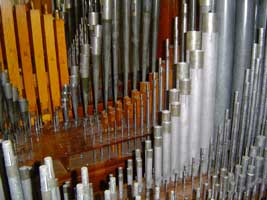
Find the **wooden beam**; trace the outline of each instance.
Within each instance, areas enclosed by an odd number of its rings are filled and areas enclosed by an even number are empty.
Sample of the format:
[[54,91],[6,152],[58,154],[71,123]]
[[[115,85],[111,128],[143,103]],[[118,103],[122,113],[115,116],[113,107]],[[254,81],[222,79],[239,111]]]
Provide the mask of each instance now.
[[61,87],[65,84],[69,84],[69,77],[67,61],[67,53],[66,42],[65,33],[64,20],[57,18],[54,21],[55,32],[56,42],[56,47],[57,53],[58,63],[60,74],[60,79]]
[[51,94],[53,110],[55,111],[56,108],[60,106],[60,92],[59,79],[59,75],[57,65],[57,61],[54,32],[53,19],[52,15],[50,14],[44,14],[43,16],[44,34],[45,48],[46,54],[46,58],[49,75],[49,83]]
[[49,92],[47,76],[45,68],[45,64],[44,53],[43,49],[44,49],[42,37],[42,33],[40,15],[40,11],[34,9],[30,11],[31,29],[33,47],[34,53],[34,57],[36,73],[37,78],[38,92],[41,108],[42,114],[46,113],[51,110],[50,107],[49,98],[50,94]]
[[27,21],[26,10],[24,5],[16,5],[15,10],[18,36],[19,50],[19,54],[21,61],[23,76],[24,83],[25,87],[26,98],[28,99],[29,105],[29,111],[31,112],[35,112],[37,111],[36,102],[36,98],[37,98],[35,90],[35,82],[34,82],[32,66],[31,53],[29,35],[28,25]]
[[8,70],[11,83],[16,87],[18,88],[20,97],[22,95],[22,91],[23,87],[22,81],[20,75],[18,59],[17,48],[16,43],[16,39],[14,25],[13,13],[12,6],[10,1],[2,1],[1,4],[2,28],[4,39],[4,43]]

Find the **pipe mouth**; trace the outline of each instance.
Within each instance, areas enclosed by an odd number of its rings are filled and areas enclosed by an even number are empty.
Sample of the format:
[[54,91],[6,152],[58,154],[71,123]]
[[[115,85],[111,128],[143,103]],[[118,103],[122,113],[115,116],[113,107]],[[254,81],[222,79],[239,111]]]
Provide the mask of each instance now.
[[28,166],[23,166],[19,168],[19,173],[22,180],[25,180],[30,179],[30,173],[32,168]]
[[154,136],[154,146],[157,147],[161,147],[162,145],[162,136]]
[[165,121],[170,121],[171,120],[170,111],[168,110],[162,110],[161,115],[161,122],[163,123]]
[[162,124],[162,130],[163,134],[170,133],[171,133],[171,122],[169,121],[163,121]]
[[75,75],[78,76],[79,74],[79,66],[74,65],[74,66],[71,67],[71,75]]
[[182,79],[189,78],[189,67],[188,63],[184,62],[178,62],[176,67],[177,67],[176,71],[176,75],[177,79],[181,80]]
[[12,89],[12,94],[13,102],[14,102],[18,101],[19,97],[19,95],[18,88],[13,86]]
[[103,12],[102,19],[105,20],[111,20],[112,18],[112,8],[111,10],[112,5],[112,1],[110,0],[104,0],[102,1],[103,9],[102,14]]
[[88,19],[89,17],[89,26],[94,26],[98,24],[99,22],[99,13],[97,12],[89,12]]
[[216,13],[208,12],[210,13],[203,13],[202,16],[202,32],[213,33],[218,32],[217,29],[217,17]]
[[179,81],[180,93],[182,95],[190,95],[191,91],[191,80],[189,79],[183,79]]
[[28,112],[28,100],[27,100],[23,98],[24,99],[19,99],[19,104],[20,112],[23,113]]
[[186,50],[192,51],[191,50],[201,49],[201,32],[199,31],[188,31],[186,34]]
[[90,45],[88,43],[84,43],[86,44],[83,44],[81,50],[81,54],[90,55]]
[[171,109],[170,107],[171,111],[171,116],[180,116],[181,108],[180,102],[176,101],[171,103]]
[[153,129],[154,137],[161,137],[162,135],[162,126],[158,125],[154,126]]
[[9,83],[5,83],[4,88],[4,92],[6,99],[12,99],[13,96],[12,91],[12,85]]
[[190,51],[190,68],[194,68],[198,69],[199,68],[203,68],[204,58],[204,50],[192,50],[194,51]]
[[145,140],[145,148],[146,150],[151,149],[152,146],[151,141],[152,140]]

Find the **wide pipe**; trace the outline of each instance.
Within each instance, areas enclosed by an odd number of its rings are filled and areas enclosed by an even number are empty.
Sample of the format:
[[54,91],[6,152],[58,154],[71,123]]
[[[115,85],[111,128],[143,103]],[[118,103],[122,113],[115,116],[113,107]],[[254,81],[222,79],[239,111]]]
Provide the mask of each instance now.
[[216,99],[215,122],[215,126],[217,126],[223,121],[224,115],[224,111],[230,107],[231,96],[232,90],[231,91],[232,83],[232,79],[233,61],[235,30],[235,26],[236,0],[221,0],[216,2],[216,6],[217,20],[219,25],[218,28],[218,66],[217,71],[216,94]]
[[237,13],[236,11],[235,23],[236,21],[235,28],[235,33],[234,54],[233,77],[232,94],[236,91],[238,91],[240,95],[240,99],[242,97],[244,77],[245,73],[245,69],[250,67],[251,56],[251,52],[253,41],[254,24],[255,2],[250,0],[237,0],[236,7]]

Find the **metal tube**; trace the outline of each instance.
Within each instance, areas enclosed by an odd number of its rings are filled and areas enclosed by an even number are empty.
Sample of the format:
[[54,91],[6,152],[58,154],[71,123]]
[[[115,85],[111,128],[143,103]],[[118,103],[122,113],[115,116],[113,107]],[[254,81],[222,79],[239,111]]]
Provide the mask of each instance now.
[[25,166],[23,166],[19,168],[21,183],[22,186],[24,199],[28,200],[32,200],[33,198],[32,188],[31,177],[31,167]]
[[203,80],[205,80],[203,83],[203,96],[202,115],[202,119],[201,136],[202,134],[201,147],[203,148],[207,148],[209,142],[208,138],[212,137],[214,133],[214,122],[215,100],[216,84],[217,62],[217,55],[218,37],[216,19],[216,14],[212,13],[203,14],[202,35],[202,47],[205,52],[204,54],[203,73]]
[[[97,114],[98,110],[98,100],[99,94],[98,96],[99,84],[99,77],[100,65],[101,57],[100,59],[101,51],[101,34],[97,38],[96,35],[95,35],[91,37],[92,53],[91,51],[92,57],[92,66],[93,70],[92,70],[94,75],[93,76],[93,91],[94,97],[93,95],[94,101],[94,113]],[[98,28],[101,33],[101,26],[102,25],[97,25],[96,28]]]
[[160,7],[160,0],[153,0],[152,9],[152,38],[151,55],[151,59],[152,73],[156,71],[156,60],[157,54],[158,36],[159,23]]
[[201,115],[203,88],[203,66],[204,52],[205,51],[201,50],[190,51],[190,66],[191,86],[191,90],[190,111],[190,132],[193,137],[192,136],[191,141],[192,149],[191,147],[193,157],[197,157],[199,155],[200,145],[201,136],[199,132],[201,125]]
[[182,8],[181,16],[182,14],[181,19],[182,20],[181,27],[180,48],[180,61],[183,62],[185,61],[185,34],[187,31],[187,4],[185,0],[183,0],[182,6],[181,10]]
[[41,191],[42,199],[45,200],[52,200],[50,187],[49,186],[48,168],[47,165],[42,165],[39,167],[40,179]]
[[184,80],[180,80],[179,86],[180,92],[180,102],[181,106],[180,123],[180,130],[179,128],[180,134],[180,164],[179,169],[183,169],[183,166],[188,166],[191,160],[191,152],[190,137],[191,134],[189,133],[190,127],[189,121],[190,103],[191,83],[191,79],[182,79]]
[[142,78],[143,83],[146,79],[146,76],[148,61],[149,40],[150,30],[151,13],[152,1],[150,0],[143,0],[142,13],[142,41],[141,52],[142,56],[141,60]]
[[240,12],[236,12],[235,20],[236,18],[235,32],[235,42],[234,47],[235,45],[234,56],[233,75],[233,79],[232,94],[237,90],[240,94],[240,99],[242,98],[243,86],[245,72],[245,68],[246,69],[250,67],[251,56],[250,58],[253,39],[254,25],[255,2],[250,0],[237,0],[236,9]]
[[113,99],[115,103],[117,101],[118,93],[118,71],[120,63],[120,46],[119,48],[120,42],[120,18],[120,1],[118,0],[113,0],[113,5],[112,10],[113,8],[112,17],[112,63],[113,81]]
[[168,92],[170,87],[169,84],[170,80],[169,82],[169,74],[170,64],[169,55],[170,57],[169,52],[169,40],[167,37],[166,41],[165,52],[166,59],[165,57],[165,65],[166,63],[165,68],[165,109],[169,108],[168,107],[167,102],[167,92]]
[[119,180],[118,184],[119,194],[119,199],[122,200],[124,195],[123,192],[123,171],[122,167],[119,167],[118,170],[118,182]]
[[122,14],[123,18],[122,22],[123,38],[123,54],[122,63],[124,71],[123,78],[124,87],[124,91],[123,95],[126,96],[128,96],[128,77],[130,65],[130,42],[130,9],[131,5],[130,0],[125,0],[123,1],[122,2]]
[[152,173],[153,157],[153,150],[151,149],[147,149],[146,151],[147,155],[146,160],[147,165],[146,163],[145,175],[146,185],[146,190],[152,189],[152,184],[153,180],[152,177]]
[[171,113],[171,179],[174,183],[175,179],[175,174],[177,174],[182,170],[178,167],[180,167],[180,163],[179,155],[181,155],[179,147],[179,143],[180,133],[179,131],[180,127],[180,118],[181,106],[179,102],[177,101],[172,103],[171,103],[170,107]]
[[159,109],[158,107],[158,112],[161,112],[163,108],[163,95],[162,97],[163,91],[163,76],[162,61],[160,57],[159,60],[159,67],[158,72],[159,70],[158,87],[159,87],[158,92],[158,103]]
[[177,16],[174,19],[174,34],[173,38],[174,48],[173,58],[174,58],[173,64],[175,65],[177,64],[179,60],[178,61],[179,55],[179,20]]
[[164,121],[162,124],[162,133],[163,147],[162,145],[163,151],[163,167],[162,165],[163,173],[163,179],[165,183],[165,180],[168,184],[170,180],[171,166],[171,122],[169,121]]
[[160,187],[162,182],[162,144],[162,136],[161,130],[162,132],[162,127],[160,126],[156,126],[155,128],[154,126],[154,135],[155,135],[156,132],[159,132],[157,136],[154,136],[154,171],[155,169],[154,177],[155,175],[154,181],[155,179],[155,185]]
[[133,77],[133,88],[134,90],[137,89],[137,73],[140,67],[139,52],[139,46],[140,40],[139,42],[140,34],[140,29],[141,11],[141,2],[143,2],[139,0],[136,0],[132,1],[131,9],[132,31],[132,41],[131,39],[132,47],[132,59]]
[[105,0],[101,3],[103,3],[102,23],[103,31],[103,52],[102,57],[103,69],[104,89],[104,107],[107,112],[109,92],[109,81],[111,65],[111,45],[112,17],[112,1],[110,0]]
[[197,0],[190,0],[189,3],[189,9],[188,16],[189,14],[188,21],[189,26],[188,30],[190,31],[192,31],[196,30],[197,20]]
[[86,167],[82,167],[81,170],[81,176],[83,187],[83,195],[85,199],[89,199],[90,197],[90,192],[89,181],[88,168]]
[[138,189],[138,193],[141,194],[143,189],[143,181],[142,177],[143,173],[142,164],[142,160],[143,159],[140,158],[136,159],[136,169],[137,167],[136,171],[137,175]]
[[78,94],[78,90],[79,80],[77,75],[71,75],[70,78],[70,87],[71,93],[72,105],[74,118],[75,122],[75,125],[77,128],[79,119],[78,112],[78,106],[79,102],[78,97],[79,99]]
[[194,50],[200,50],[201,48],[201,32],[199,31],[188,31],[186,34],[186,62],[189,63],[190,63],[190,52]]
[[236,0],[221,0],[216,2],[216,9],[218,24],[220,24],[218,27],[218,65],[217,70],[216,93],[216,97],[215,120],[215,126],[217,127],[222,121],[224,116],[223,114],[226,109],[230,108],[231,92],[232,80],[233,58],[234,46],[235,22],[236,4]]

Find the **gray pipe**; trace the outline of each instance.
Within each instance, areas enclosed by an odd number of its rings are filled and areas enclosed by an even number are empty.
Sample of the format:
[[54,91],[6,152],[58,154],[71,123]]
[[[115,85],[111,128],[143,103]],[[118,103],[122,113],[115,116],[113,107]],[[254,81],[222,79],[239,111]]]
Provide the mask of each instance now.
[[237,0],[236,9],[237,10],[236,15],[235,37],[234,52],[233,78],[232,94],[233,92],[238,91],[240,95],[239,98],[241,99],[242,97],[244,77],[245,73],[245,69],[250,67],[251,55],[251,50],[253,41],[253,37],[254,21],[255,5],[254,1],[248,0]]
[[160,6],[160,0],[153,0],[152,13],[152,36],[151,59],[152,72],[155,72],[156,68],[157,49],[158,43],[158,34],[159,24]]
[[152,1],[150,0],[143,0],[142,15],[142,43],[141,50],[142,58],[141,62],[142,76],[142,81],[143,83],[146,79],[146,76],[148,60],[149,41],[150,29],[151,13]]
[[103,3],[103,13],[102,17],[103,37],[103,49],[102,60],[103,66],[104,92],[103,91],[104,99],[104,108],[107,112],[109,92],[109,81],[111,65],[111,43],[112,15],[112,1],[110,0],[105,0],[101,3]]
[[31,200],[33,199],[32,192],[31,174],[31,167],[25,166],[23,166],[19,168],[21,182],[23,191],[24,199],[27,200]]
[[218,38],[217,27],[216,14],[212,13],[203,14],[202,33],[202,49],[206,52],[204,53],[203,74],[203,97],[202,114],[202,118],[201,139],[202,137],[201,146],[203,148],[208,148],[209,142],[209,138],[213,137],[214,131],[214,125],[215,103],[216,82],[217,64],[217,56]]
[[130,65],[130,8],[131,4],[130,0],[126,0],[122,1],[122,11],[123,21],[122,25],[123,37],[123,54],[122,63],[124,71],[123,77],[124,89],[124,96],[128,96],[128,77]]
[[189,3],[189,11],[188,15],[189,13],[188,22],[189,26],[188,29],[189,31],[193,31],[196,30],[197,18],[197,0],[190,0]]
[[219,24],[218,29],[218,35],[219,33],[218,42],[218,65],[217,72],[216,93],[216,97],[215,120],[215,124],[216,128],[223,120],[224,116],[224,112],[227,108],[231,108],[230,107],[232,80],[233,58],[234,47],[234,43],[235,25],[236,0],[219,0],[216,4],[216,9],[218,24]]
[[132,46],[132,59],[133,77],[133,88],[134,90],[137,89],[137,73],[140,67],[139,52],[139,47],[140,39],[139,41],[140,35],[140,28],[141,10],[141,2],[143,2],[139,0],[136,0],[132,1],[131,15],[132,25],[132,41],[131,39]]
[[120,64],[120,46],[119,48],[120,42],[120,1],[118,0],[113,0],[113,4],[112,21],[112,55],[113,83],[113,96],[114,104],[117,100],[118,94],[118,71]]

